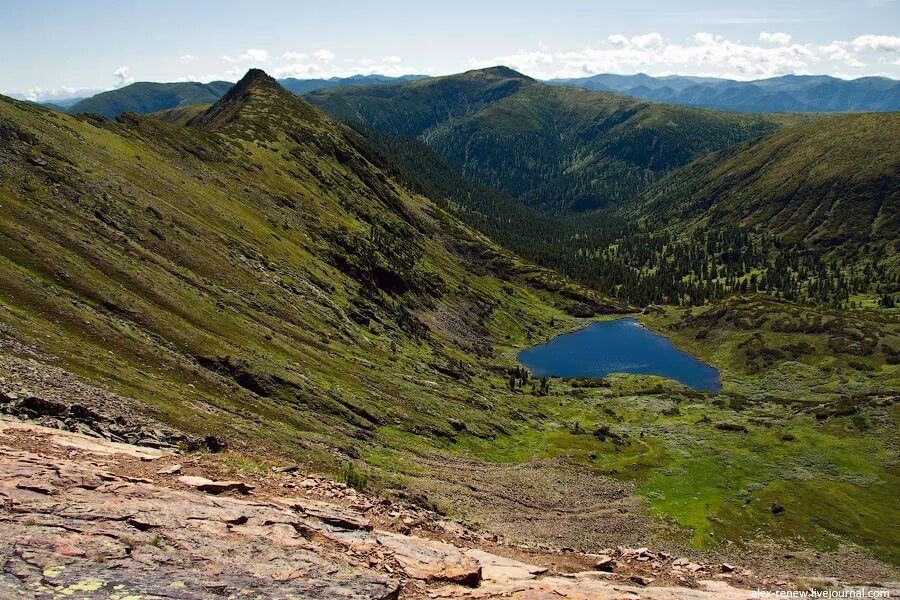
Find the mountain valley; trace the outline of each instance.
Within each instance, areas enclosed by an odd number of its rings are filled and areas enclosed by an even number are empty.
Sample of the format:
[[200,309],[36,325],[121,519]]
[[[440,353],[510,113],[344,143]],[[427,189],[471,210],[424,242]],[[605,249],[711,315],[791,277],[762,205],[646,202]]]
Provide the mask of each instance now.
[[[9,472],[8,511],[0,521],[13,540],[42,528],[39,561],[13,543],[17,568],[58,594],[108,570],[96,566],[113,559],[129,592],[165,598],[161,583],[201,568],[181,560],[199,546],[212,586],[190,593],[295,593],[312,580],[320,597],[550,597],[561,589],[574,598],[743,597],[760,585],[890,586],[900,578],[897,438],[900,392],[900,146],[900,113],[821,114],[723,112],[542,83],[504,66],[442,77],[286,83],[253,68],[236,84],[137,84],[77,103],[65,113],[0,96],[0,414],[0,458]],[[515,360],[522,350],[598,321],[630,316],[720,372],[722,390],[703,392],[660,377],[619,373],[600,378],[536,377]],[[132,516],[103,523],[113,534],[107,548],[86,520],[52,543],[66,502],[89,514],[114,497]],[[140,591],[128,550],[153,565],[152,591]],[[171,503],[171,511],[150,524],[142,498]],[[203,528],[188,526],[190,506],[204,507]],[[0,585],[20,585],[24,578],[3,572]],[[268,566],[233,537],[270,556]],[[53,571],[61,555],[71,570]]]

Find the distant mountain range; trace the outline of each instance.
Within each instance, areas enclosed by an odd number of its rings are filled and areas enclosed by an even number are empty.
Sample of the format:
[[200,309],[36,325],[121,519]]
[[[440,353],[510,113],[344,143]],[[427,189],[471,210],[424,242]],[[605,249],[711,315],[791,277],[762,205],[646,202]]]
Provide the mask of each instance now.
[[143,114],[189,105],[213,103],[221,97],[232,87],[233,83],[222,81],[216,81],[208,83],[190,82],[169,83],[139,82],[117,89],[104,92],[77,102],[64,111],[71,114],[90,113],[113,119],[123,112],[131,112]]
[[[194,105],[214,103],[232,87],[233,83],[225,81],[215,81],[210,83],[188,82],[164,83],[140,82],[94,95],[88,98],[73,100],[69,102],[43,103],[47,107],[62,112],[73,114],[87,113],[96,114],[113,119],[123,112],[133,112],[139,114],[145,114]],[[380,85],[422,79],[425,75],[408,75],[397,77],[392,77],[381,75],[356,75],[344,78],[314,79],[305,80],[290,78],[277,80],[283,87],[295,94],[301,94],[320,89],[342,86],[371,85]]]
[[[652,101],[738,112],[766,113],[789,112],[900,111],[900,82],[883,77],[867,77],[849,81],[827,76],[799,76],[791,75],[749,82],[703,77],[600,74],[579,79],[557,79],[544,82],[553,85],[616,93]],[[89,113],[114,118],[123,112],[145,114],[193,105],[214,103],[232,86],[230,82],[216,81],[205,84],[196,82],[163,83],[141,82],[86,97],[47,100],[38,103],[55,110],[72,114]],[[375,74],[323,79],[304,79],[288,78],[277,80],[283,87],[298,95],[325,89],[354,86],[386,85],[428,79],[427,75],[406,75],[395,77]]]
[[645,74],[629,75],[600,74],[583,78],[550,80],[550,84],[578,87],[591,90],[613,92],[632,96],[647,100],[732,111],[764,113],[775,112],[824,112],[869,111],[884,112],[900,110],[900,82],[882,77],[866,77],[853,80],[845,80],[827,76],[807,76],[791,75],[746,82],[724,79],[683,76],[654,77]]
[[375,74],[371,75],[355,75],[343,78],[335,77],[324,79],[303,79],[289,78],[277,80],[283,87],[296,94],[301,94],[320,89],[356,85],[382,85],[428,78],[428,75],[406,75],[395,77]]
[[472,181],[497,187],[532,207],[554,214],[592,210],[632,198],[665,173],[686,164],[704,154],[808,120],[806,115],[747,115],[642,101],[618,95],[544,84],[506,67],[496,67],[376,88],[361,86],[320,89],[303,96],[308,102],[343,120],[361,121],[387,134],[418,137],[447,161],[458,172]]

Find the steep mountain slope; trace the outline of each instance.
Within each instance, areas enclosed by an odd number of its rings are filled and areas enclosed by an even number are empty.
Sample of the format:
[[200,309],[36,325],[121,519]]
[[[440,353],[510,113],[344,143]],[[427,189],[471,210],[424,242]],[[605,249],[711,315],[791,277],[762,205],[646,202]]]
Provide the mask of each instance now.
[[547,83],[577,87],[598,91],[611,91],[648,100],[724,110],[763,113],[786,111],[803,112],[879,111],[883,112],[900,110],[900,82],[882,77],[864,77],[849,81],[827,76],[804,76],[790,75],[755,81],[738,81],[723,79],[682,76],[653,77],[644,74],[626,75],[602,74],[583,78],[551,80]]
[[91,113],[113,119],[123,112],[131,112],[142,114],[188,105],[216,102],[231,86],[230,82],[216,81],[206,84],[194,82],[170,83],[138,82],[115,90],[104,92],[82,100],[67,108],[66,112],[72,114]]
[[433,200],[450,213],[518,254],[560,271],[562,266],[557,253],[557,243],[582,231],[568,221],[552,217],[527,206],[499,189],[470,181],[459,174],[437,153],[417,138],[406,136],[392,136],[356,121],[352,121],[347,124],[356,131],[385,158],[387,170],[403,181],[410,187]]
[[698,224],[715,227],[738,224],[777,235],[785,242],[821,253],[835,252],[849,258],[893,255],[898,249],[900,226],[900,113],[872,113],[838,117],[749,142],[709,155],[677,171],[647,190],[633,212],[658,227]]
[[629,199],[661,175],[705,153],[772,132],[788,124],[806,121],[807,117],[742,115],[647,103],[620,96],[542,84],[507,68],[498,67],[451,76],[380,87],[349,87],[315,91],[305,96],[311,103],[340,118],[360,121],[390,134],[420,137],[465,177],[497,187],[544,211],[559,213],[588,210]]
[[[126,422],[142,411],[196,436],[215,435],[206,445],[228,450],[203,457],[223,466],[221,480],[248,471],[269,474],[279,496],[305,480],[270,468],[297,462],[297,472],[340,471],[344,482],[465,516],[512,540],[584,549],[655,543],[671,552],[712,548],[718,557],[749,556],[757,573],[838,570],[866,580],[890,579],[868,551],[896,564],[896,518],[895,396],[899,337],[894,312],[816,310],[750,295],[696,310],[652,309],[640,318],[722,371],[724,388],[716,397],[656,378],[615,376],[600,381],[558,380],[539,385],[513,363],[516,350],[578,324],[572,317],[613,310],[602,297],[504,251],[414,191],[423,190],[448,206],[484,189],[449,177],[441,163],[413,182],[404,171],[415,164],[418,142],[388,158],[376,151],[404,141],[364,139],[287,92],[262,73],[252,72],[217,103],[190,118],[190,128],[128,113],[117,120],[54,113],[26,103],[0,100],[0,410],[48,400],[71,401],[70,389],[93,390]],[[657,265],[611,271],[618,283],[666,296],[682,274],[666,269],[669,259],[716,271],[710,256],[666,251]],[[166,531],[128,514],[127,546],[168,561]],[[656,249],[640,231],[606,254],[583,252],[583,257],[641,258]],[[60,511],[60,499],[31,479],[15,492]],[[509,197],[467,205],[493,220]],[[786,547],[809,549],[810,568],[783,557]],[[155,465],[133,461],[139,477],[170,478]],[[73,481],[84,499],[85,478],[52,472],[53,481]],[[721,234],[721,252],[735,264],[734,239]],[[52,425],[81,428],[72,409]],[[269,534],[250,519],[243,531],[256,538]],[[185,474],[196,474],[197,454],[184,457]],[[63,368],[93,383],[89,386],[58,375]],[[392,518],[398,527],[415,528],[418,521]],[[242,515],[227,515],[228,526],[242,527]],[[712,299],[711,280],[694,286]],[[775,501],[787,510],[776,515],[769,508]],[[366,560],[354,552],[338,562]],[[844,555],[844,541],[860,544]],[[688,239],[688,253],[702,247]],[[289,527],[289,541],[302,535]]]
[[213,105],[210,103],[204,103],[200,104],[194,104],[181,106],[155,112],[147,113],[152,117],[174,124],[185,125],[193,118],[210,108]]
[[140,399],[146,411],[187,431],[280,446],[282,452],[300,451],[317,456],[325,446],[354,455],[379,426],[452,436],[451,420],[480,435],[532,411],[530,405],[495,397],[488,412],[472,395],[487,392],[489,380],[505,381],[511,361],[501,355],[509,346],[541,338],[550,329],[572,323],[565,310],[584,314],[611,309],[597,295],[512,256],[389,177],[377,165],[379,160],[358,137],[258,72],[252,72],[188,128],[126,113],[117,123],[94,117],[71,117],[5,98],[0,101],[0,205],[0,337],[56,356],[69,369]]
[[[562,217],[541,214],[494,187],[474,183],[461,176],[428,146],[416,138],[389,135],[357,122],[350,124],[387,157],[390,171],[472,226],[522,256],[566,274],[595,289],[638,305],[663,302],[701,305],[747,289],[820,304],[846,306],[851,298],[893,306],[897,288],[895,270],[885,249],[892,253],[893,238],[883,230],[883,243],[859,247],[855,230],[863,221],[831,231],[831,243],[845,250],[860,247],[854,255],[823,252],[809,244],[813,240],[788,234],[780,222],[758,227],[750,221],[727,219],[714,223],[677,214],[672,210],[691,203],[672,194],[667,182],[651,188],[661,199],[643,214],[630,202],[618,208]],[[819,172],[831,172],[836,187],[848,185],[853,177],[846,166],[866,155],[865,145],[848,138],[857,149],[823,153],[816,159]],[[858,203],[865,191],[856,185],[843,200]],[[829,145],[813,142],[804,149],[804,156],[812,156]],[[785,203],[805,193],[803,189],[783,191]],[[832,143],[840,139],[838,122],[830,131]],[[665,198],[673,202],[669,209],[661,206]],[[891,152],[889,144],[881,146],[881,152]],[[855,170],[862,176],[866,165]],[[833,212],[843,214],[838,206]]]

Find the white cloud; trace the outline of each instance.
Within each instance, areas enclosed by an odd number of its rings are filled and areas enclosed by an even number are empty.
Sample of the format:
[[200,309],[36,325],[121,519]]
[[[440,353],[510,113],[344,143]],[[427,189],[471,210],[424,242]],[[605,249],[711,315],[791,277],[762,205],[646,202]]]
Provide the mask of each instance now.
[[878,35],[863,35],[854,39],[851,43],[854,48],[862,50],[873,50],[877,52],[900,52],[900,37],[896,36]]
[[45,89],[36,86],[31,88],[17,92],[8,92],[11,96],[35,102],[41,101],[42,102],[75,97],[79,91],[76,88],[68,87]]
[[827,59],[834,62],[843,63],[843,65],[855,68],[862,68],[866,66],[859,58],[857,54],[850,49],[851,44],[843,41],[834,41],[829,44],[818,48],[819,52]]
[[282,58],[286,60],[295,61],[302,61],[308,59],[309,57],[307,54],[298,52],[291,51],[287,51],[282,54]]
[[335,59],[336,55],[332,52],[326,49],[320,49],[314,53],[315,58],[321,61],[325,62],[329,62]]
[[632,36],[631,41],[632,45],[638,48],[654,48],[664,46],[664,40],[661,34],[653,32],[648,34]]
[[261,49],[248,49],[247,51],[235,58],[227,55],[222,57],[223,61],[230,64],[241,63],[251,63],[255,65],[263,65],[269,63],[271,57],[268,51]]
[[182,63],[185,64],[192,62],[198,59],[198,57],[194,55],[190,54],[185,54],[180,56],[178,60]]
[[250,49],[241,56],[241,60],[251,62],[264,64],[269,62],[270,56],[266,50],[258,49]]
[[782,32],[777,32],[771,33],[763,31],[759,35],[759,40],[765,42],[781,45],[785,45],[789,44],[792,38],[789,34]]
[[116,87],[120,87],[134,82],[134,78],[131,76],[129,66],[121,66],[113,74],[117,81]]
[[804,74],[841,71],[866,68],[866,53],[891,51],[896,47],[900,52],[900,39],[889,36],[861,36],[853,41],[836,41],[826,45],[794,42],[791,36],[784,32],[763,32],[755,43],[729,39],[714,33],[701,31],[694,34],[690,39],[680,43],[669,42],[657,33],[629,36],[618,34],[610,35],[605,43],[572,51],[522,50],[508,55],[469,60],[470,69],[502,64],[542,79],[578,77],[600,73],[626,73],[645,72],[657,75],[684,74],[723,77],[745,80],[765,78],[788,74]]
[[270,70],[270,74],[277,78],[286,78],[290,77],[304,79],[321,77],[321,69],[318,64],[304,63],[293,63],[273,68]]
[[704,46],[709,46],[718,44],[723,41],[722,36],[718,36],[711,34],[707,32],[697,32],[693,37],[694,41],[697,45]]
[[[607,38],[610,43],[622,47],[650,48],[659,47],[664,45],[664,40],[661,34],[654,32],[645,34],[632,36],[630,39],[621,34],[615,34],[611,35]],[[539,47],[542,51],[546,51],[546,45],[543,49]]]
[[389,63],[398,63],[403,62],[401,58],[397,56],[385,56],[382,58],[382,62]]

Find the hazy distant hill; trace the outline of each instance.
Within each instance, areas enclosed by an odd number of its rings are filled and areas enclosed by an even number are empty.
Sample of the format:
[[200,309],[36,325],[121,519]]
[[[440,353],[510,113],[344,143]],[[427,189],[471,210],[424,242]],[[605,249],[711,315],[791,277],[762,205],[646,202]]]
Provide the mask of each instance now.
[[[225,81],[216,81],[206,84],[195,82],[164,83],[140,82],[68,103],[58,103],[47,107],[56,110],[63,109],[71,114],[88,113],[101,115],[112,119],[124,112],[133,112],[139,114],[147,114],[182,107],[203,104],[212,104],[225,94],[233,84]],[[283,87],[296,94],[324,88],[354,85],[376,85],[420,79],[426,77],[422,75],[408,75],[395,78],[381,75],[356,75],[345,78],[315,79],[305,80],[289,78],[278,81]]]
[[206,84],[195,82],[165,83],[139,82],[117,89],[101,93],[78,102],[66,109],[70,114],[88,113],[100,115],[112,119],[125,112],[144,114],[186,105],[209,103],[215,102],[231,88],[231,82],[217,81]]
[[809,76],[789,75],[761,80],[744,82],[724,79],[681,76],[654,77],[644,74],[630,75],[601,74],[583,78],[550,80],[551,84],[579,87],[597,91],[612,91],[648,100],[743,112],[791,112],[900,111],[900,82],[882,77],[865,77],[853,80],[845,80],[827,76]]
[[372,75],[355,75],[343,78],[336,77],[325,79],[303,79],[289,78],[277,80],[283,87],[296,94],[300,94],[320,89],[353,85],[374,85],[396,83],[427,78],[427,75],[407,75],[395,77],[374,74]]

